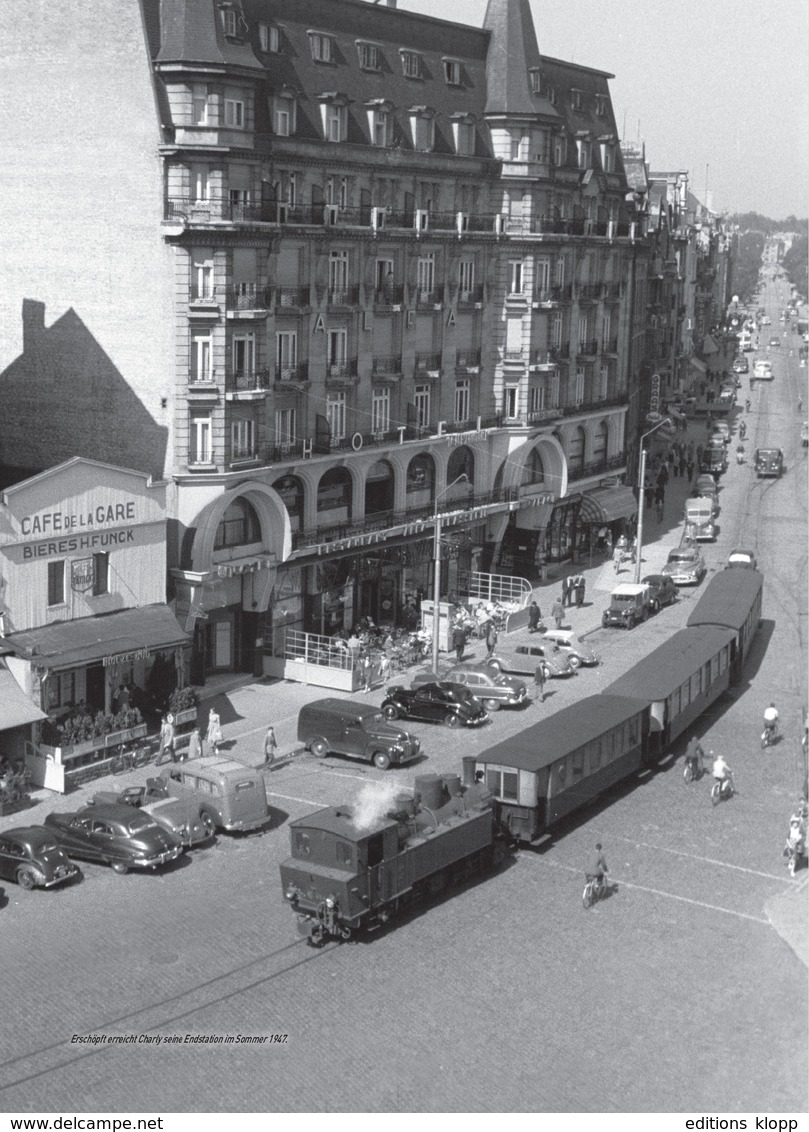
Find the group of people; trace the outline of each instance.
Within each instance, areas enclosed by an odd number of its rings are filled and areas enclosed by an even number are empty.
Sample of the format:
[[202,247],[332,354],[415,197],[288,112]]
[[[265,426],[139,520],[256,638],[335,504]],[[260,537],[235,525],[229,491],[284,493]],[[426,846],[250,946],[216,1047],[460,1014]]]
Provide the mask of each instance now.
[[[190,734],[188,745],[184,750],[178,750],[175,720],[173,714],[169,712],[161,718],[159,742],[160,756],[167,756],[175,763],[202,757],[204,752],[203,741],[200,729],[195,727]],[[204,742],[207,743],[213,755],[218,755],[223,739],[220,716],[212,707],[209,712],[208,722]]]

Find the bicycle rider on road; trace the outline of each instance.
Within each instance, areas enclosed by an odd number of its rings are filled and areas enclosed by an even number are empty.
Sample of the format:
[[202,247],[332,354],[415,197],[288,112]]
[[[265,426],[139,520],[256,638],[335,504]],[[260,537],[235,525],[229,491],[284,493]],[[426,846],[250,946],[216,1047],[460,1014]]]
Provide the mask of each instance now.
[[703,769],[703,761],[705,757],[705,753],[703,748],[696,737],[692,737],[689,742],[685,754],[686,766],[690,765],[694,777],[698,777],[701,773]]
[[606,875],[609,871],[605,857],[602,850],[602,845],[600,842],[595,845],[595,852],[591,858],[590,866],[586,874],[586,879],[588,883],[594,879],[597,883],[599,889],[603,889],[606,884]]
[[726,780],[730,785],[731,789],[734,789],[733,776],[731,769],[724,759],[724,755],[720,754],[713,760],[712,776],[720,783],[720,791],[724,790]]
[[764,725],[765,731],[771,738],[776,734],[779,720],[779,714],[773,702],[772,701],[764,713]]

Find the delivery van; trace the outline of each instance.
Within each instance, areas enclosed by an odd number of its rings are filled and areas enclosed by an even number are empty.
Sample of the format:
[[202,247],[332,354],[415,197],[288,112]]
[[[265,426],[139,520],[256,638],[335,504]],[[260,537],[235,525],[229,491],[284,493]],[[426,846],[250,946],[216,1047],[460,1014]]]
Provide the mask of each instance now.
[[712,498],[707,496],[686,499],[685,505],[685,532],[686,536],[697,541],[714,541],[716,537],[716,528],[714,520],[714,502]]

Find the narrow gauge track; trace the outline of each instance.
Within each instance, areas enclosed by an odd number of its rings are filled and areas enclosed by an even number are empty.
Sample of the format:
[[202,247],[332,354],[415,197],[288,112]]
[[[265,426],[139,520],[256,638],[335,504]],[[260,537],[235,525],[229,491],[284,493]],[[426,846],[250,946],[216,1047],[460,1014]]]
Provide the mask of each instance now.
[[[334,943],[315,951],[305,946],[306,940],[301,938],[223,973],[199,982],[185,990],[154,1001],[142,1007],[93,1024],[83,1024],[72,1032],[101,1038],[129,1032],[148,1035],[156,1031],[172,1032],[171,1028],[180,1023],[186,1024],[195,1014],[256,989],[281,977],[306,964],[321,959],[338,945]],[[52,1073],[118,1048],[102,1040],[92,1045],[77,1045],[71,1041],[71,1034],[35,1049],[26,1051],[0,1062],[0,1094],[10,1088],[31,1083]],[[298,957],[295,953],[301,946],[305,951]]]

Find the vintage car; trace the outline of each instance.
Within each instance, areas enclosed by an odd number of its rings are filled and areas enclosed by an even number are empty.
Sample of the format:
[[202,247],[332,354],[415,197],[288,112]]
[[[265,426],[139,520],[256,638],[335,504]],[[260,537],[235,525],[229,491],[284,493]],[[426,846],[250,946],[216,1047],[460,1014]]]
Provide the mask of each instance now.
[[773,379],[774,376],[771,362],[765,360],[761,360],[756,362],[754,369],[753,378],[760,381],[764,380],[768,381]]
[[730,554],[725,568],[734,568],[757,569],[757,558],[753,551],[741,548],[736,548]]
[[700,473],[706,473],[723,474],[727,469],[727,457],[724,443],[718,439],[716,445],[710,445],[703,451],[700,463]]
[[602,614],[602,627],[619,626],[632,630],[638,622],[646,620],[652,607],[650,589],[646,584],[621,583],[611,592],[609,605]]
[[49,888],[81,875],[78,867],[71,862],[64,850],[60,848],[52,832],[41,826],[9,828],[0,835],[0,877],[15,882],[21,887],[28,890],[38,887]]
[[661,574],[653,574],[643,578],[641,582],[649,587],[649,605],[652,612],[657,612],[661,608],[676,601],[678,594],[677,587],[669,576]]
[[726,421],[718,421],[713,425],[712,432],[712,438],[717,435],[721,437],[725,445],[729,444],[731,438],[730,427]]
[[[501,706],[517,707],[530,702],[526,684],[522,681],[493,670],[485,664],[461,664],[453,666],[438,678],[441,682],[451,683],[464,687],[482,702],[486,710],[490,712],[498,711]],[[423,674],[416,674],[413,679],[412,686],[420,685],[430,681],[420,678]],[[435,679],[434,673],[428,674]]]
[[457,684],[442,680],[407,688],[401,685],[393,685],[387,689],[387,694],[381,705],[382,715],[388,720],[406,719],[443,724],[448,727],[477,726],[488,721],[490,717],[480,700],[472,692]]
[[533,677],[540,662],[544,664],[547,676],[551,678],[563,678],[575,675],[578,667],[573,663],[571,655],[557,644],[520,644],[512,643],[501,637],[495,653],[484,662],[487,666],[497,671],[510,672]]
[[747,358],[743,355],[736,358],[735,357],[732,368],[734,373],[740,374],[749,372],[749,363]]
[[45,824],[60,846],[69,856],[109,864],[116,873],[124,874],[133,869],[153,869],[180,856],[184,848],[179,837],[157,823],[154,819],[130,806],[121,804],[89,805],[75,812],[52,812],[45,817]]
[[565,654],[569,656],[572,667],[585,666],[594,666],[600,663],[600,656],[591,648],[577,637],[573,630],[550,628],[543,635],[543,642],[556,645]]
[[160,777],[148,779],[146,786],[131,786],[120,792],[106,791],[94,794],[91,805],[123,804],[135,807],[148,814],[159,824],[179,837],[185,848],[191,848],[211,839],[214,833],[213,823],[203,821],[198,805],[187,799],[175,798],[169,795],[166,780]]
[[783,451],[779,448],[756,448],[754,458],[754,467],[757,478],[768,477],[780,478],[783,471]]
[[[781,343],[780,337],[776,336],[772,336],[769,341],[769,347],[780,347]],[[786,321],[782,317],[782,321]]]
[[707,568],[705,561],[699,549],[694,546],[682,546],[669,552],[668,559],[661,572],[668,577],[677,585],[694,585],[699,584],[706,572]]

